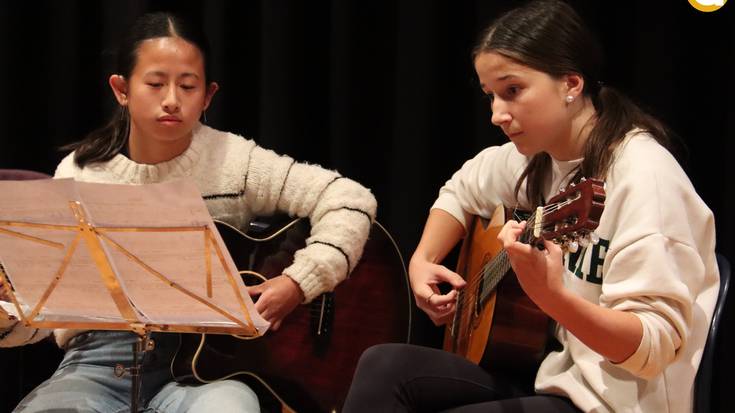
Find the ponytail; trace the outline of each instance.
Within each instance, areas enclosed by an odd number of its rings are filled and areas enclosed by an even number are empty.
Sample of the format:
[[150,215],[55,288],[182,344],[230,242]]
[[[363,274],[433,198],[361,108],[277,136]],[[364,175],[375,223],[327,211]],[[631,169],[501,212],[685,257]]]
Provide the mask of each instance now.
[[[626,96],[610,86],[594,83],[594,90],[585,89],[591,98],[597,114],[595,125],[590,132],[583,149],[583,160],[570,181],[577,182],[582,178],[605,178],[612,163],[615,150],[629,132],[635,127],[651,135],[656,141],[678,158],[678,152],[674,146],[674,136],[664,124],[644,111]],[[545,204],[544,196],[551,171],[551,158],[547,153],[543,152],[533,156],[516,183],[515,192],[517,196],[524,179],[527,183],[526,195],[531,207]]]
[[588,177],[604,178],[607,174],[611,164],[614,151],[630,130],[636,128],[648,133],[663,146],[673,153],[671,134],[664,124],[644,111],[630,99],[612,87],[602,86],[597,94],[591,94],[592,101],[597,113],[596,123],[589,136],[584,148],[584,158],[575,178]]

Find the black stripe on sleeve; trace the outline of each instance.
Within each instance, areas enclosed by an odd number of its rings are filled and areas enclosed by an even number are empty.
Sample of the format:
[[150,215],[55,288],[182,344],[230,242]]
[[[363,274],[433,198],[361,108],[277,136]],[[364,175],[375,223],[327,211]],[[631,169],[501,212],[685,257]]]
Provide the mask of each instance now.
[[249,172],[250,164],[252,160],[252,155],[253,151],[258,147],[255,144],[249,153],[248,158],[247,169],[243,178],[243,185],[242,189],[238,192],[227,193],[215,194],[204,195],[203,198],[204,200],[226,198],[235,198],[242,197],[245,192],[245,188],[247,184],[248,172]]
[[342,207],[334,208],[329,210],[322,214],[322,220],[325,215],[326,215],[332,212],[334,212],[342,210],[347,210],[359,213],[365,216],[372,225],[373,221],[373,220],[369,213],[361,209],[344,206]]
[[328,188],[330,186],[335,182],[340,179],[344,179],[344,177],[338,175],[324,187],[318,196],[317,196],[315,204],[314,202],[315,207],[319,202],[321,198]]
[[316,240],[309,243],[308,245],[317,244],[325,245],[333,248],[337,250],[342,254],[346,261],[347,265],[347,274],[348,276],[351,270],[351,265],[350,260],[348,256],[342,248],[333,244],[326,242]]
[[232,193],[212,194],[203,196],[204,201],[205,200],[215,199],[226,198],[236,198],[241,197],[244,195],[245,189],[243,188],[242,190],[236,193]]
[[284,189],[292,168],[296,162],[297,161],[293,160],[289,166],[285,177],[282,183],[282,186],[280,190],[278,200],[276,201],[276,205],[278,205],[283,194]]

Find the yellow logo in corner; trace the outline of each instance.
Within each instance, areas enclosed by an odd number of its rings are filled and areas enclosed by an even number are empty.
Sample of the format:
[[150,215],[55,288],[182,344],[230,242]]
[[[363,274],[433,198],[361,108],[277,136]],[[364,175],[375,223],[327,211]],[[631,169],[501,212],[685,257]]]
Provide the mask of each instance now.
[[723,7],[727,0],[688,0],[691,6],[700,11],[705,12],[712,12],[717,10]]

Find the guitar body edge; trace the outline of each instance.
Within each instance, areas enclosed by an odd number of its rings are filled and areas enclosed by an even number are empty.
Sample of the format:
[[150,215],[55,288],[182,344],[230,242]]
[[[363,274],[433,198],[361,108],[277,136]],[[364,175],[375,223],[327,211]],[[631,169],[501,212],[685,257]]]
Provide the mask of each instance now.
[[[481,363],[490,337],[493,319],[495,311],[496,293],[492,292],[487,302],[481,309],[475,305],[474,298],[479,294],[480,271],[485,264],[496,256],[502,249],[499,242],[497,236],[505,222],[505,209],[501,206],[496,209],[490,220],[474,217],[469,232],[461,248],[456,271],[468,281],[464,294],[466,305],[457,310],[463,313],[458,317],[458,325],[449,325],[445,332],[443,348],[448,351],[460,355],[477,364]],[[466,299],[471,295],[473,299]]]
[[[458,305],[457,325],[449,326],[445,332],[444,349],[461,356],[489,370],[501,370],[510,369],[514,371],[535,372],[545,352],[550,320],[524,292],[512,270],[501,278],[495,290],[489,293],[482,291],[483,277],[481,273],[484,266],[503,251],[497,236],[506,220],[505,210],[502,206],[497,208],[489,222],[479,217],[474,218],[468,235],[462,246],[457,270],[467,281],[462,305]],[[484,304],[478,298],[482,295],[488,295]]]
[[[410,296],[406,271],[401,257],[387,231],[381,226],[374,225],[360,261],[347,279],[338,285],[333,292],[323,294],[309,304],[298,306],[285,320],[280,329],[253,340],[240,340],[226,335],[208,334],[204,343],[198,335],[182,335],[182,345],[172,364],[172,375],[187,381],[214,381],[233,375],[267,391],[258,394],[270,393],[284,407],[291,406],[301,412],[332,412],[340,409],[345,397],[358,360],[363,351],[373,345],[388,342],[408,342],[410,333]],[[281,230],[264,237],[245,236],[223,225],[218,228],[238,268],[252,270],[268,279],[280,275],[283,269],[292,262],[294,252],[302,248],[309,233],[308,221],[299,219],[296,225],[289,224]]]
[[[547,350],[547,344],[553,322],[525,293],[517,278],[510,270],[508,258],[497,239],[497,235],[507,219],[504,206],[499,206],[494,212],[490,222],[477,217],[473,220],[469,233],[462,246],[457,272],[468,281],[458,297],[457,311],[445,333],[444,349],[464,357],[490,370],[504,370],[517,373],[534,375]],[[528,227],[519,238],[520,242],[538,245],[541,240],[551,240],[565,249],[573,250],[572,245],[583,238],[594,242],[591,234],[598,226],[604,207],[605,196],[604,182],[597,179],[586,179],[582,178],[551,198],[538,214],[531,215],[528,222],[533,222],[533,232]],[[534,221],[537,215],[540,222]]]

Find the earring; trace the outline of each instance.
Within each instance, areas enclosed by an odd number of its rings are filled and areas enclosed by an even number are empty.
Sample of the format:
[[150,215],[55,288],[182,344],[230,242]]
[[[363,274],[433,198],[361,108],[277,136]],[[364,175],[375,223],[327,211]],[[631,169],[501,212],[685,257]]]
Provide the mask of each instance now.
[[207,124],[206,110],[202,112],[203,122],[201,123],[206,124]]
[[568,104],[573,102],[574,98],[572,95],[567,95],[565,101],[566,99],[566,103],[568,103]]

